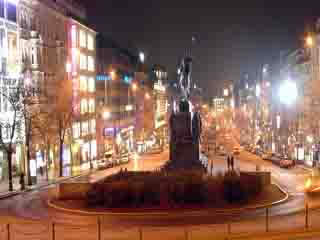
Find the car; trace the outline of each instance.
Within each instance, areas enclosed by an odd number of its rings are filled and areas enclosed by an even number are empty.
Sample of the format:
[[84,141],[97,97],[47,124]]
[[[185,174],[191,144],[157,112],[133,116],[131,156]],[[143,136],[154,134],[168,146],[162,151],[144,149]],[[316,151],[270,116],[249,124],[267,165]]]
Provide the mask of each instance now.
[[240,153],[240,148],[238,147],[234,147],[233,152],[234,155],[239,155]]
[[263,153],[262,156],[261,156],[263,160],[271,160],[272,154],[271,152],[266,152],[268,153]]
[[294,166],[294,161],[290,159],[281,159],[279,162],[280,167],[283,168],[289,168]]

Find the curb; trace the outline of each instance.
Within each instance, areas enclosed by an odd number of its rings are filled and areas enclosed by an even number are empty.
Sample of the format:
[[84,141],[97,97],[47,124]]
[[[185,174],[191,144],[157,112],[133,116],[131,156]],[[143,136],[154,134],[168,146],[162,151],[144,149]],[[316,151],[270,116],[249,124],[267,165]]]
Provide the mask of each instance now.
[[198,216],[208,214],[224,214],[231,213],[229,214],[241,212],[247,210],[254,210],[258,209],[265,208],[281,204],[288,200],[289,194],[282,189],[281,187],[276,184],[272,184],[277,186],[279,190],[285,194],[285,196],[283,199],[270,203],[251,206],[240,208],[236,208],[232,209],[224,210],[211,209],[209,208],[205,210],[186,211],[177,213],[177,212],[164,211],[148,212],[149,211],[141,212],[117,212],[103,211],[105,212],[97,211],[88,211],[76,209],[70,209],[58,206],[51,201],[52,200],[47,200],[47,205],[51,208],[61,211],[71,213],[75,213],[89,215],[99,215],[122,216],[138,216],[142,215],[147,216],[145,215],[154,216],[152,215],[161,216],[193,216],[197,215]]

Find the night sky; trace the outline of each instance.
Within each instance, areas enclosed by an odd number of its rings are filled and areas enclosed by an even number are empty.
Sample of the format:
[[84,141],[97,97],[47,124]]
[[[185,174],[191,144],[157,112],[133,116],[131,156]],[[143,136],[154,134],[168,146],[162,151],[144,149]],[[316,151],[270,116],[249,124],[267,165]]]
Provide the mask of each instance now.
[[320,14],[320,2],[312,0],[303,1],[275,0],[266,1],[256,0],[226,0],[222,1],[192,0],[183,1],[179,0],[85,0],[88,9],[89,21],[95,26],[97,31],[106,33],[111,36],[117,41],[125,45],[129,43],[146,52],[148,61],[165,65],[171,72],[175,71],[179,57],[183,55],[185,48],[190,45],[192,35],[198,36],[199,42],[193,51],[195,60],[193,78],[195,82],[205,89],[207,96],[212,96],[223,83],[230,80],[237,80],[246,73],[254,75],[258,67],[265,63],[270,63],[278,61],[281,52],[293,49],[302,45],[307,26],[311,24]]

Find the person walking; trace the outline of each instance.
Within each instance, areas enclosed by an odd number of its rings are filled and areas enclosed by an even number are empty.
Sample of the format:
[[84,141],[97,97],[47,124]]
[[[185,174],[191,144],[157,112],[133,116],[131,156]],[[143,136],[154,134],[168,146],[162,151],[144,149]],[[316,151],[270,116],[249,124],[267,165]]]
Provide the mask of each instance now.
[[234,156],[231,156],[230,161],[230,163],[232,171],[234,171]]
[[229,172],[230,169],[230,158],[228,154],[227,159],[227,168]]

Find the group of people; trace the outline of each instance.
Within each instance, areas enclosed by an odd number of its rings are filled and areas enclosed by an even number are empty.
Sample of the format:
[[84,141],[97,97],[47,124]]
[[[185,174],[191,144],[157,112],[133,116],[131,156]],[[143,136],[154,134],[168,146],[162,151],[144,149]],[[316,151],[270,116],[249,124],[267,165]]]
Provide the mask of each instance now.
[[227,159],[227,165],[229,172],[231,168],[232,172],[234,169],[234,157],[233,156],[229,156],[228,154]]

